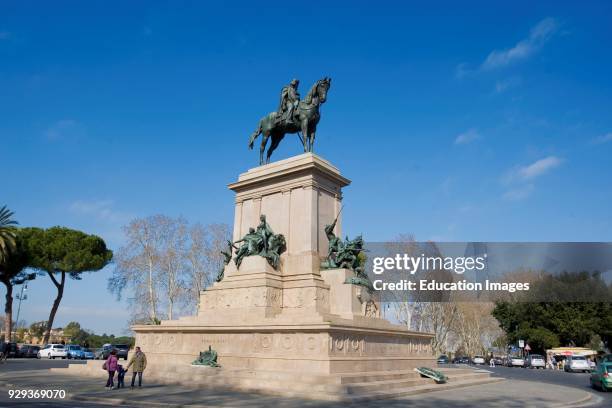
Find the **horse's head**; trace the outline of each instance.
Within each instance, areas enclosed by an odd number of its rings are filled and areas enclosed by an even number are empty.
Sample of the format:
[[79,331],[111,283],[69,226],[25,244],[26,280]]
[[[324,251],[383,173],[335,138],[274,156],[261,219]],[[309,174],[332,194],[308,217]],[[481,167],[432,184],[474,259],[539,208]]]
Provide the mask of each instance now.
[[327,97],[327,93],[331,85],[331,78],[327,77],[324,78],[318,81],[317,86],[317,93],[321,104],[325,102]]
[[310,104],[314,102],[316,104],[324,103],[326,101],[327,93],[331,85],[331,78],[326,77],[317,81],[310,90],[304,99],[306,104]]
[[272,251],[278,253],[276,254],[280,255],[285,252],[287,248],[286,243],[285,237],[281,234],[276,234],[278,235],[272,235],[269,240],[268,246]]

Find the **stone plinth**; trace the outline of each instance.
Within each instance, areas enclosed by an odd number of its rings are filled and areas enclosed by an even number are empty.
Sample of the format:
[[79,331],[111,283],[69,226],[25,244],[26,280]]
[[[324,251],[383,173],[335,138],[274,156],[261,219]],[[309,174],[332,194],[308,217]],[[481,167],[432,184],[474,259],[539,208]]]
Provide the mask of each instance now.
[[[174,321],[164,321],[160,326],[134,326],[136,342],[147,353],[151,374],[190,370],[190,363],[210,345],[219,353],[219,362],[226,370],[251,370],[255,377],[272,372],[277,377],[310,376],[324,383],[338,375],[361,373],[377,376],[381,371],[390,375],[399,370],[410,370],[415,367],[433,365],[431,334],[414,332],[380,319],[378,300],[364,288],[344,283],[353,273],[343,269],[320,271],[320,263],[327,253],[328,242],[323,228],[338,216],[341,207],[342,189],[350,183],[332,164],[312,154],[305,154],[257,168],[240,175],[238,181],[229,186],[236,194],[234,229],[234,240],[240,239],[250,228],[258,226],[260,214],[265,214],[271,229],[286,236],[288,250],[282,257],[279,270],[274,270],[265,259],[257,256],[245,258],[239,270],[232,261],[225,269],[225,279],[202,292],[198,315]],[[301,393],[297,386],[292,388],[284,384],[277,391],[284,393]],[[340,218],[335,229],[338,236],[341,232],[341,222]]]
[[[234,228],[233,237],[236,241],[246,234],[249,228],[259,225],[259,216],[264,213],[275,232],[284,235],[288,244],[287,253],[282,257],[285,265],[284,271],[288,274],[317,273],[319,258],[325,256],[327,251],[327,241],[324,231],[324,225],[332,223],[339,213],[342,199],[342,188],[350,184],[350,180],[343,177],[337,169],[327,161],[311,153],[307,153],[267,165],[254,168],[240,175],[237,182],[230,184],[229,188],[236,192]],[[337,235],[341,234],[340,219],[335,230]]]

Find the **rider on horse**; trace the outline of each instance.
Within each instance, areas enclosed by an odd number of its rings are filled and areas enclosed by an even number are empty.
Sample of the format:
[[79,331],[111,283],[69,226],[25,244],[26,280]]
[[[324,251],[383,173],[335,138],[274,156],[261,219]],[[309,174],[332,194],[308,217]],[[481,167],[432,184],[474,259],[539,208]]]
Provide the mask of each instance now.
[[281,91],[281,96],[276,118],[277,123],[280,123],[284,120],[289,123],[293,122],[293,117],[294,113],[298,106],[300,99],[300,95],[298,91],[299,80],[293,79],[290,84],[283,87]]
[[[282,89],[279,110],[269,113],[260,120],[256,129],[249,137],[248,147],[252,149],[256,139],[262,134],[260,153],[260,165],[270,162],[270,158],[272,153],[287,134],[299,134],[305,152],[312,152],[318,123],[320,119],[320,106],[327,100],[327,93],[331,85],[331,78],[325,77],[315,83],[302,101],[298,92],[299,81],[295,79]],[[264,161],[264,154],[268,139],[272,140]]]

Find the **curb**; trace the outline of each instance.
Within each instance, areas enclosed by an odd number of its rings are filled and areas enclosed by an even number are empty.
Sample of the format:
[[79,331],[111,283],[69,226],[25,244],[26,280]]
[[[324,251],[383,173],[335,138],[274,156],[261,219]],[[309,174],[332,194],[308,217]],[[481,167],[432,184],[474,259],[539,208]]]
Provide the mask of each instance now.
[[590,393],[586,392],[587,395],[581,399],[567,403],[556,405],[555,406],[555,407],[562,408],[570,408],[582,406],[582,404],[584,404],[592,400],[593,395]]

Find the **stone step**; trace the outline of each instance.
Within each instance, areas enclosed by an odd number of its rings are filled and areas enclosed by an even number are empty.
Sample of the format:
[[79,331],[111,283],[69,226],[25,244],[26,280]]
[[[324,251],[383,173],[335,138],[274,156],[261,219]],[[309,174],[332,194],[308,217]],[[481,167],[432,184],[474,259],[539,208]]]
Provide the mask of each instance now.
[[[367,393],[378,390],[386,390],[404,388],[435,383],[434,379],[418,376],[415,378],[410,377],[404,378],[400,377],[393,379],[370,381],[366,381],[358,383],[351,383],[347,384],[347,392],[350,394],[354,394]],[[450,375],[448,377],[447,383],[453,383],[484,379],[489,378],[489,374],[485,372],[472,372],[468,373],[461,373]]]
[[404,389],[416,386],[429,384],[433,380],[426,378],[417,378],[413,379],[406,379],[392,380],[355,383],[345,385],[347,393],[351,395],[358,394],[365,394],[377,391],[383,391],[395,389]]
[[351,402],[363,402],[395,398],[432,392],[456,389],[461,388],[498,382],[502,381],[504,379],[488,377],[490,378],[477,379],[453,382],[454,383],[438,384],[432,383],[424,385],[420,385],[401,389],[392,389],[384,391],[376,391],[365,394],[352,396],[344,401]]
[[[431,379],[422,377],[412,370],[402,370],[386,372],[354,373],[322,375],[268,371],[211,369],[204,367],[185,366],[168,371],[151,367],[149,378],[162,383],[179,384],[189,384],[195,387],[208,387],[232,389],[275,395],[291,395],[313,399],[333,401],[359,401],[390,398],[489,383],[501,380],[490,377],[490,373],[482,370],[464,369],[451,369],[441,370],[449,378],[446,384],[437,384]],[[87,365],[71,364],[68,369],[50,369],[59,373],[97,377],[102,375],[102,361],[89,361]],[[150,376],[154,373],[154,379]]]
[[375,381],[381,381],[405,379],[417,379],[421,376],[413,370],[397,370],[395,371],[373,372],[367,373],[345,374],[339,374],[341,383],[344,384],[363,383]]
[[[412,379],[421,378],[420,374],[419,374],[413,370],[396,370],[394,371],[372,372],[367,373],[345,374],[340,374],[342,384],[363,383],[373,381],[384,381],[396,379]],[[476,371],[472,369],[456,369],[435,369],[438,371],[442,372],[448,377],[455,377],[463,375],[471,375]]]

